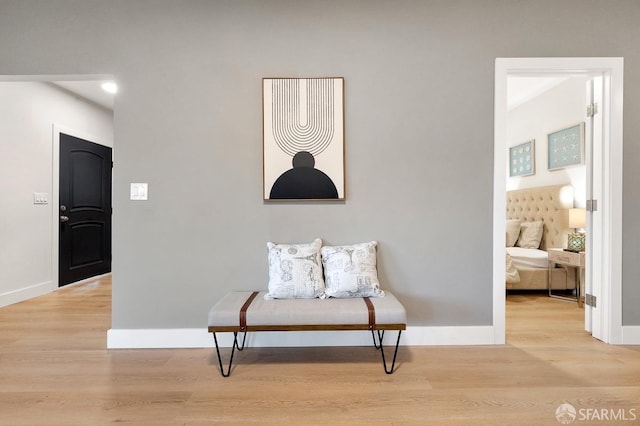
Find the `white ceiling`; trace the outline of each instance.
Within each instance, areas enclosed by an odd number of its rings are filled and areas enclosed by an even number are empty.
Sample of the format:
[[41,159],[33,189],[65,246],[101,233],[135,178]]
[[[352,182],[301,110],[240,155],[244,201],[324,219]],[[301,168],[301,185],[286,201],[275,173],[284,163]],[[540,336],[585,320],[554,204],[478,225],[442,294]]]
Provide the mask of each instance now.
[[106,92],[100,87],[106,80],[104,81],[53,81],[52,83],[65,89],[75,94],[100,105],[108,109],[113,110],[114,100],[114,95]]

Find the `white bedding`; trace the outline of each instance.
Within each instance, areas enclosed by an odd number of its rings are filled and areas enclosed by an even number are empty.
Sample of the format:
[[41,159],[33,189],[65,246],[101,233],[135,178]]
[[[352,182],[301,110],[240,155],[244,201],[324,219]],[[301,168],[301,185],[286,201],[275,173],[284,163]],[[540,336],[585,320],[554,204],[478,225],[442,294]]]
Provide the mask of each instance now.
[[513,263],[511,256],[507,252],[506,257],[506,284],[514,284],[520,282],[520,278],[519,273]]
[[506,249],[507,253],[511,258],[515,267],[518,268],[547,268],[548,264],[548,255],[546,251],[537,249],[532,249],[517,247],[507,247]]

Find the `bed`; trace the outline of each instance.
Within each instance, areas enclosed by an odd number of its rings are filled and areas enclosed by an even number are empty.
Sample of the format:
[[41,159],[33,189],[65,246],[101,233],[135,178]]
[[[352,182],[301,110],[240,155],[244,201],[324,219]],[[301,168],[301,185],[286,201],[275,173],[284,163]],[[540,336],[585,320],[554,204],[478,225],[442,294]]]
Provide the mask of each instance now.
[[[573,188],[569,185],[554,185],[548,186],[508,191],[506,203],[507,232],[506,239],[506,288],[516,290],[545,290],[549,288],[549,274],[546,248],[566,247],[567,236],[570,231],[568,224],[568,209],[573,207]],[[573,268],[566,269],[560,267],[551,269],[551,288],[555,290],[565,290],[572,289],[574,285]]]

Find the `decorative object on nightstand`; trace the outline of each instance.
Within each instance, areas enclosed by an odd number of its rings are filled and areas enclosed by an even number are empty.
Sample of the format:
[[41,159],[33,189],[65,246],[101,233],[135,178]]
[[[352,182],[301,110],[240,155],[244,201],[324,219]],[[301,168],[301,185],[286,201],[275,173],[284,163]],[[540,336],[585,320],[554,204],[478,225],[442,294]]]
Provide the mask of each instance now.
[[585,234],[583,230],[586,225],[586,210],[583,208],[573,208],[569,210],[569,227],[574,228],[575,232],[568,234],[567,251],[578,252],[585,250]]

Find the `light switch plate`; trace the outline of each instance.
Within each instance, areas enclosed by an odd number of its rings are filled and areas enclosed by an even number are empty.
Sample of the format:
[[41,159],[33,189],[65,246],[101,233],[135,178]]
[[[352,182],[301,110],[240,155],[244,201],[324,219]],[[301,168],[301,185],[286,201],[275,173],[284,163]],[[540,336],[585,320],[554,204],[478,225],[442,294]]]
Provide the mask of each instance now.
[[148,183],[130,183],[130,200],[148,200]]
[[34,199],[33,203],[36,204],[48,204],[49,200],[49,194],[47,193],[42,193],[34,192],[33,195]]

